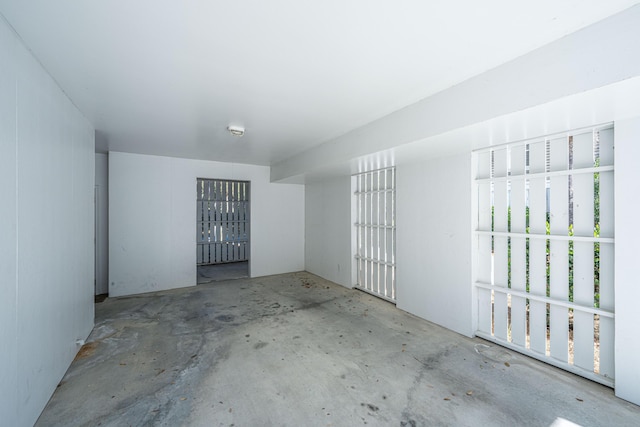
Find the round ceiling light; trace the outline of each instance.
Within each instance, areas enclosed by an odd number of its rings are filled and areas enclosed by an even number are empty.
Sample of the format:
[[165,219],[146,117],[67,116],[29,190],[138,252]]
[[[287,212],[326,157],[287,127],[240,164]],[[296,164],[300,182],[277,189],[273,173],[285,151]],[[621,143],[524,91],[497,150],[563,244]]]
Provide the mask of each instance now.
[[230,124],[227,128],[227,129],[231,135],[240,137],[244,135],[245,131],[245,128],[241,126],[237,125],[232,125]]

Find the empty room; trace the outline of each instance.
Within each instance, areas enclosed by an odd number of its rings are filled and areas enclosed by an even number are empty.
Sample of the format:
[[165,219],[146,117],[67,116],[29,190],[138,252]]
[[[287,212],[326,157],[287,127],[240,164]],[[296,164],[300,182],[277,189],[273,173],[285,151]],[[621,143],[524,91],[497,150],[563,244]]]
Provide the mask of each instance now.
[[0,0],[0,340],[0,424],[10,426],[271,426],[434,426],[579,426],[640,425],[640,299],[637,219],[640,146],[640,5],[638,1],[413,1],[156,1]]

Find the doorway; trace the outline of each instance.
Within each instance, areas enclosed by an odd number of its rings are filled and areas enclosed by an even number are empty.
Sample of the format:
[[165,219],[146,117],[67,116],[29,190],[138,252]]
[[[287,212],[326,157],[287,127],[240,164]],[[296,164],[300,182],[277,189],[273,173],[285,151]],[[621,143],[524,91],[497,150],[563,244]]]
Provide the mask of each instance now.
[[95,302],[98,303],[103,301],[107,298],[109,290],[108,282],[109,270],[109,207],[108,166],[108,155],[101,153],[95,153],[95,175],[94,198],[94,288]]
[[245,181],[197,178],[196,241],[198,284],[209,283],[215,281],[226,280],[249,277],[250,247],[250,183]]

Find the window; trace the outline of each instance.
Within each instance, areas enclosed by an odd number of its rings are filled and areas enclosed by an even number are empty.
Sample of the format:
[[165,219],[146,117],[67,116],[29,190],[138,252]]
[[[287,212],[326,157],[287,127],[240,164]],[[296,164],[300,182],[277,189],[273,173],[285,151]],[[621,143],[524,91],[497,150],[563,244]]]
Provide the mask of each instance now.
[[395,223],[395,168],[389,168],[355,175],[356,185],[357,221],[355,225],[357,243],[356,247],[357,277],[357,283],[356,287],[384,299],[394,302],[396,298],[395,279],[395,240],[396,236]]
[[477,207],[474,236],[474,285],[477,298],[477,335],[605,384],[613,386],[614,289],[613,148],[613,127],[609,125],[477,150],[474,154]]

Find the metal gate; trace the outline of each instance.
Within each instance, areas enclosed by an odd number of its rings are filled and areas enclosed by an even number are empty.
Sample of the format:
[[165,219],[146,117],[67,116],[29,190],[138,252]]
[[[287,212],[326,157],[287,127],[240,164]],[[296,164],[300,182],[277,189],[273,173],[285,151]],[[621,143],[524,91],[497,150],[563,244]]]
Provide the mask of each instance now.
[[197,251],[197,265],[205,265],[244,261],[249,260],[249,182],[197,178],[197,212],[196,229]]
[[357,244],[355,257],[357,262],[357,288],[389,301],[395,302],[396,298],[395,279],[395,255],[396,241],[395,218],[395,167],[363,173],[355,176],[356,184],[356,199],[357,213],[356,232]]
[[613,127],[609,125],[479,150],[475,153],[477,209],[474,256],[475,293],[477,297],[477,335],[609,386],[614,385],[614,200]]

